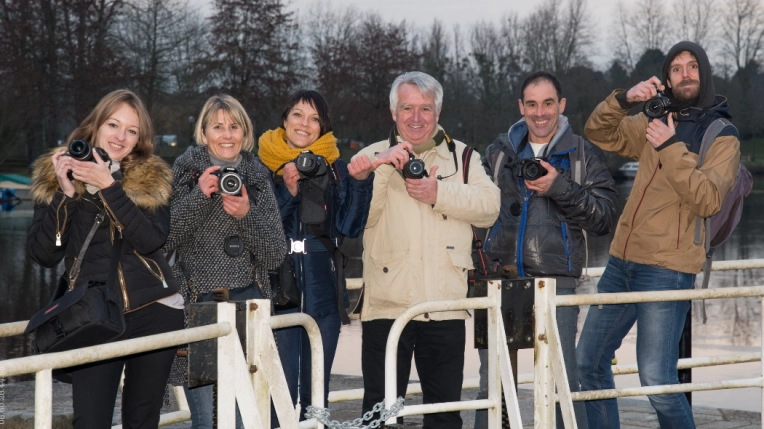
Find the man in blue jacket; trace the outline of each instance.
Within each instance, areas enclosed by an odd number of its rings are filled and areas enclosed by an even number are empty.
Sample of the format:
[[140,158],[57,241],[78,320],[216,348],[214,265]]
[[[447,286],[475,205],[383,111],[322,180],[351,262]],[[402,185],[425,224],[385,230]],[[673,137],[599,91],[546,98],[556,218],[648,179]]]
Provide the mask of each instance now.
[[[501,208],[498,221],[491,230],[485,245],[487,256],[505,265],[516,266],[519,277],[555,277],[558,295],[574,294],[586,259],[585,233],[596,236],[609,233],[615,221],[617,195],[613,178],[609,173],[601,151],[583,138],[573,133],[566,117],[562,115],[566,103],[559,80],[551,73],[538,71],[529,75],[522,84],[519,108],[523,118],[510,127],[509,132],[492,143],[487,149],[483,161],[488,174],[496,180],[501,192]],[[580,391],[576,367],[575,343],[579,307],[559,307],[557,311],[558,326],[568,380],[572,391]],[[487,350],[480,350],[481,397],[487,398]],[[576,401],[574,408],[579,429],[588,427],[584,404]],[[487,411],[478,411],[476,415],[475,429],[487,428]],[[557,428],[563,427],[558,405]],[[528,164],[534,158],[539,164]]]

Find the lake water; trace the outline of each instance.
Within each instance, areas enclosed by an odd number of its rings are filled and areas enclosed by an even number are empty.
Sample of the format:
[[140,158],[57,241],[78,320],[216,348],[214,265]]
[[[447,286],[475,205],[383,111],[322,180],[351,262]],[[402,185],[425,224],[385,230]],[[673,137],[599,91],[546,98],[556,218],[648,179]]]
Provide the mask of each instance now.
[[[51,269],[41,268],[26,257],[25,250],[26,235],[31,222],[31,203],[26,201],[14,211],[0,213],[0,292],[0,323],[25,320],[47,303],[62,270],[61,266]],[[700,316],[700,302],[693,303],[693,356],[701,356],[760,351],[760,300],[756,298],[725,299],[706,301],[708,322],[704,325]],[[764,177],[756,177],[754,191],[745,201],[743,217],[732,237],[715,254],[715,260],[727,260],[764,258],[764,191]],[[712,392],[698,392],[693,394],[693,404],[698,405],[754,411],[761,411],[761,389],[738,389]],[[343,328],[332,372],[338,374],[361,375],[361,327],[358,320]],[[698,369],[693,371],[693,381],[707,381],[760,376],[760,363],[751,363]],[[713,273],[709,287],[732,287],[764,284],[764,269]],[[0,360],[26,355],[30,354],[29,337],[0,338]],[[600,267],[606,264],[611,236],[593,238],[589,240],[589,266]],[[479,364],[476,351],[472,347],[472,325],[468,320],[465,373],[466,378],[477,377]],[[635,363],[635,329],[626,338],[617,355],[620,364]],[[345,250],[355,254],[347,271],[350,277],[360,276],[360,240],[349,240]],[[521,373],[532,372],[533,359],[531,350],[521,350],[519,356],[519,369]],[[619,376],[616,380],[618,387],[639,386],[637,375]],[[626,182],[618,186],[620,198],[619,211],[623,208],[632,184]],[[583,285],[578,293],[592,293],[596,291],[596,283],[592,281]],[[412,380],[417,378],[416,370],[412,369]],[[579,319],[583,322],[586,308]]]

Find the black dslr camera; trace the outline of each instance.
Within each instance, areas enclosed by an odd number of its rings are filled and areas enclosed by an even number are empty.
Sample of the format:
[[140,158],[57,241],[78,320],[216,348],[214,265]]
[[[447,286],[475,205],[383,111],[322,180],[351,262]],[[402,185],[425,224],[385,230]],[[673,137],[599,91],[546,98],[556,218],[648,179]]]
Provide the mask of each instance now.
[[225,167],[211,174],[219,175],[219,188],[221,193],[236,196],[241,196],[241,191],[244,179],[235,167]]
[[528,159],[523,159],[518,162],[517,175],[521,177],[525,180],[530,181],[536,180],[546,175],[548,171],[541,165],[540,160],[543,158],[526,158]]
[[421,179],[424,177],[429,177],[429,176],[425,168],[425,164],[423,160],[415,158],[415,156],[409,151],[409,159],[404,165],[402,169],[402,174],[404,178],[409,179]]
[[324,157],[315,154],[308,150],[303,151],[295,158],[294,162],[300,175],[300,179],[309,179],[316,176],[321,176],[327,174],[327,163]]
[[[85,140],[78,139],[72,141],[69,145],[68,151],[65,155],[69,156],[78,161],[83,161],[96,162],[93,153],[97,151],[101,159],[105,162],[109,162],[110,158],[107,152],[101,148],[92,146]],[[71,170],[66,174],[70,180],[74,180]]]
[[657,118],[663,116],[668,110],[671,104],[670,99],[662,91],[658,91],[656,96],[646,101],[643,107],[643,111],[648,117],[653,118]]

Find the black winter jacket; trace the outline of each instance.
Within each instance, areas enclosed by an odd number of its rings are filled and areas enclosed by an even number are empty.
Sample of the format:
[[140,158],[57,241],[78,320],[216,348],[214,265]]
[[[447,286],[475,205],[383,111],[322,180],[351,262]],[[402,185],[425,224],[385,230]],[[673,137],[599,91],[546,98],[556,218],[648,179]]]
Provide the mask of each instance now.
[[[74,198],[67,197],[61,190],[51,160],[52,153],[66,149],[58,148],[42,156],[34,164],[31,194],[35,202],[33,222],[28,234],[27,247],[28,253],[33,260],[44,267],[54,267],[64,258],[67,276],[99,212],[105,209],[108,215],[96,232],[84,256],[80,273],[74,282],[77,286],[106,282],[110,264],[113,238],[120,234],[124,238],[119,263],[119,287],[124,303],[125,312],[133,311],[178,292],[179,288],[160,249],[168,236],[170,224],[169,205],[172,182],[172,170],[159,158],[153,155],[146,161],[122,172],[122,179],[93,195],[86,191],[83,182],[75,181],[76,193]],[[62,245],[57,245],[57,233]]]
[[[514,124],[508,132],[508,142],[497,139],[487,149],[482,161],[488,173],[493,178],[495,168],[500,168],[498,186],[501,191],[501,209],[497,222],[491,230],[484,245],[488,257],[500,261],[502,265],[516,265],[519,276],[537,277],[544,276],[557,278],[557,288],[572,288],[576,286],[575,279],[580,277],[585,260],[585,242],[582,230],[594,236],[608,234],[615,223],[617,195],[613,178],[609,173],[600,149],[588,142],[584,141],[585,175],[580,186],[572,179],[569,154],[576,149],[578,136],[574,135],[565,117],[561,115],[558,130],[546,150],[548,163],[563,170],[545,195],[539,195],[525,187],[523,179],[518,174],[518,160],[535,157],[527,139],[528,130],[524,119]],[[493,166],[498,151],[503,151],[505,155],[500,166]]]

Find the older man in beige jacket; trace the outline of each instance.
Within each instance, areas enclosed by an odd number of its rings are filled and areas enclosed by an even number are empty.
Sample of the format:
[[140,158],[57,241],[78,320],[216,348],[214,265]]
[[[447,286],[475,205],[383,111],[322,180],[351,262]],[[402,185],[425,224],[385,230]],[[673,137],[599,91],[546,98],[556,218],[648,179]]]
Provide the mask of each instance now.
[[[465,298],[467,293],[467,273],[473,268],[471,254],[472,235],[471,226],[487,227],[493,224],[499,213],[500,193],[482,168],[479,154],[473,152],[466,184],[463,175],[462,155],[467,145],[451,139],[438,124],[443,94],[442,86],[432,76],[419,72],[409,72],[398,77],[391,86],[390,107],[395,124],[389,138],[366,147],[357,156],[367,156],[375,173],[370,213],[364,234],[363,275],[365,287],[361,313],[363,329],[362,364],[365,391],[363,406],[364,413],[384,399],[384,355],[388,333],[395,319],[406,309],[421,302]],[[422,314],[407,325],[402,334],[398,350],[398,395],[405,396],[413,353],[422,385],[425,404],[460,400],[464,359],[466,310]],[[423,427],[443,429],[461,428],[462,422],[458,412],[425,415]],[[405,179],[403,172],[411,160],[423,161],[426,177]]]

